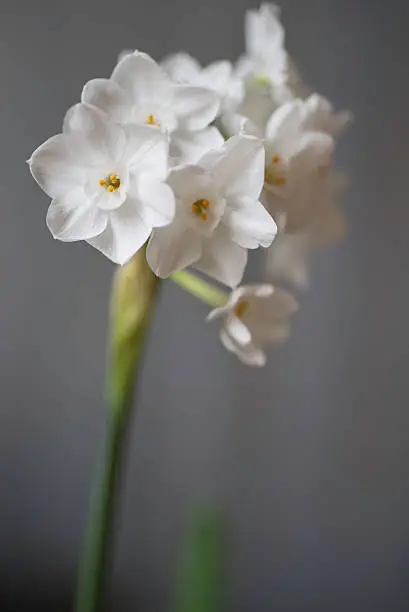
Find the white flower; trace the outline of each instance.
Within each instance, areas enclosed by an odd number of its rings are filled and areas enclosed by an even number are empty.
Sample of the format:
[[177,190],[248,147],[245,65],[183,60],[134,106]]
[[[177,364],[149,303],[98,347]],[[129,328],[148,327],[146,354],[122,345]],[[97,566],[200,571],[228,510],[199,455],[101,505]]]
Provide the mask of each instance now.
[[219,109],[219,98],[214,92],[202,87],[176,83],[171,80],[151,57],[146,54],[137,51],[124,56],[116,66],[110,79],[93,79],[85,85],[82,96],[82,101],[100,108],[115,121],[122,124],[134,123],[158,128],[171,136],[171,145],[177,146],[180,134],[199,132],[205,129],[214,119]]
[[122,127],[108,120],[106,116],[96,108],[81,103],[74,106],[69,110],[64,120],[63,133],[50,138],[33,153],[29,162],[31,172],[38,183],[52,199],[47,215],[47,224],[54,237],[64,241],[85,240],[102,252],[114,262],[124,264],[148,239],[152,228],[167,225],[174,216],[175,204],[173,192],[166,183],[168,155],[168,141],[162,133],[147,126],[127,125]]
[[173,222],[167,227],[153,232],[147,248],[147,259],[153,271],[160,277],[166,277],[176,270],[192,265],[221,282],[233,287],[240,283],[247,260],[247,249],[270,246],[276,232],[276,225],[258,199],[263,184],[264,162],[264,149],[261,141],[249,136],[236,136],[227,141],[222,147],[207,154],[194,165],[179,166],[171,171],[168,179],[176,197],[176,212]]
[[345,177],[331,174],[316,184],[316,189],[313,200],[309,207],[309,213],[305,218],[305,223],[301,228],[291,232],[287,231],[285,215],[277,217],[278,231],[276,239],[266,253],[266,277],[273,281],[284,280],[289,282],[299,289],[306,289],[309,283],[311,258],[316,250],[339,240],[345,234],[346,224],[342,213],[337,204],[337,199],[345,185]]
[[257,81],[274,83],[278,85],[282,84],[286,81],[287,55],[284,46],[284,30],[279,18],[280,10],[276,5],[269,3],[263,3],[259,10],[252,9],[246,12],[245,19],[245,41],[246,53],[239,61],[237,69],[239,76],[252,78]]
[[295,100],[284,105],[274,112],[267,124],[265,139],[266,158],[265,181],[263,196],[263,201],[272,214],[284,213],[286,217],[286,224],[290,226],[303,224],[311,209],[318,185],[326,175],[331,164],[334,145],[334,139],[328,134],[310,129],[306,121],[306,102],[299,100]]
[[227,302],[224,306],[214,309],[208,316],[208,321],[219,317],[223,318],[223,327],[220,334],[221,341],[228,350],[236,354],[243,363],[250,366],[263,366],[266,362],[266,358],[263,348],[269,344],[286,341],[290,333],[289,318],[298,308],[297,302],[290,293],[267,284],[242,286],[232,292]]
[[204,87],[214,91],[218,96],[220,100],[220,113],[228,112],[233,112],[237,107],[243,98],[244,92],[244,87],[242,79],[235,74],[231,62],[224,60],[216,61],[203,68],[196,59],[185,53],[177,53],[167,57],[161,64],[166,73],[177,82],[190,84]]

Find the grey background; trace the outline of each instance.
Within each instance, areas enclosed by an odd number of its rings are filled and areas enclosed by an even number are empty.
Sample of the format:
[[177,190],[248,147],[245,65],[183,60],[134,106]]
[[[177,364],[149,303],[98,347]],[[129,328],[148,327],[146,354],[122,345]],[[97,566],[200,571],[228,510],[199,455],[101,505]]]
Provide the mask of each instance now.
[[[230,609],[239,612],[409,610],[409,528],[408,283],[409,165],[409,7],[405,0],[282,0],[289,47],[307,80],[319,91],[355,113],[357,121],[340,146],[337,162],[352,174],[353,184],[344,202],[350,225],[349,238],[340,246],[323,252],[316,263],[310,292],[304,296],[289,344],[272,352],[264,371],[246,370],[218,345],[217,328],[204,325],[205,308],[168,282],[164,288],[152,331],[139,394],[139,414],[133,428],[128,470],[121,512],[111,610],[161,612],[168,609],[175,564],[188,509],[195,503],[221,504],[230,516],[234,547]],[[48,201],[32,181],[24,161],[42,140],[59,131],[65,109],[77,100],[85,80],[109,74],[121,48],[142,48],[157,58],[183,47],[204,62],[224,56],[234,59],[241,51],[243,10],[257,3],[244,0],[116,0],[73,1],[66,3],[50,1],[3,4],[0,25],[0,133],[1,137],[0,312],[0,466],[0,593],[2,610],[68,610],[87,505],[91,473],[104,431],[102,397],[107,300],[114,266],[84,244],[66,245],[52,241],[44,222]]]

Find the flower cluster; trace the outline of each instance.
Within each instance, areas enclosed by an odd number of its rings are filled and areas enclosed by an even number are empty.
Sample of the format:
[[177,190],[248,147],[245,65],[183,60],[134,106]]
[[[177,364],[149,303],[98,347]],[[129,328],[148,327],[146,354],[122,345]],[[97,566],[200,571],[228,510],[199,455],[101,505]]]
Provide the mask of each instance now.
[[80,102],[67,111],[61,132],[37,148],[28,161],[33,177],[52,200],[46,222],[54,238],[64,241],[86,241],[119,265],[126,263],[145,243],[147,263],[158,277],[165,278],[191,266],[232,289],[232,293],[209,316],[223,318],[222,343],[246,364],[263,365],[265,344],[284,340],[288,335],[288,319],[297,307],[292,295],[269,284],[241,286],[249,249],[266,248],[266,280],[284,280],[300,288],[307,286],[309,260],[314,249],[339,237],[343,231],[343,218],[334,201],[344,183],[332,169],[332,156],[336,139],[350,120],[349,112],[336,113],[328,100],[307,90],[284,46],[284,33],[277,6],[264,3],[259,10],[248,10],[245,20],[246,52],[235,65],[224,59],[203,68],[197,60],[182,52],[168,57],[160,65],[142,51],[123,52],[110,78],[90,80],[83,89]]

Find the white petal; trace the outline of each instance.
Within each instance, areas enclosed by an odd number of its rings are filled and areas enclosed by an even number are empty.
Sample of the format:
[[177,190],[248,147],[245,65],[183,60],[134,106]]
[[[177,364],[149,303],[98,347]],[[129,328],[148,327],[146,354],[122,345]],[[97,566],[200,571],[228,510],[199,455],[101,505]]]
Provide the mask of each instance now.
[[251,366],[256,366],[261,367],[265,365],[266,361],[264,352],[260,349],[256,349],[252,344],[246,345],[244,347],[236,345],[223,328],[220,333],[220,338],[222,343],[227,350],[233,353],[245,364]]
[[297,163],[302,164],[306,167],[328,166],[331,162],[331,158],[334,148],[334,139],[328,134],[320,132],[307,132],[302,135],[298,146],[297,157]]
[[175,271],[186,267],[197,261],[201,254],[201,241],[200,236],[186,226],[184,222],[178,219],[166,227],[153,231],[152,235],[147,248],[147,260],[151,268],[156,275],[160,277],[165,278]]
[[271,116],[267,123],[266,130],[266,139],[274,141],[277,147],[286,151],[292,149],[300,134],[300,128],[304,118],[302,101],[297,99],[286,103],[279,107]]
[[81,147],[81,143],[76,135],[60,134],[52,137],[36,149],[32,155],[29,161],[30,170],[34,178],[43,190],[53,198],[59,198],[65,196],[77,186],[85,183],[87,176],[87,168],[84,164],[83,151]]
[[180,83],[192,83],[197,79],[200,74],[202,69],[198,61],[187,53],[180,52],[175,54],[170,55],[161,62],[162,69],[174,80]]
[[247,261],[247,250],[233,243],[229,238],[228,231],[224,226],[220,225],[215,231],[211,238],[203,239],[203,249],[201,258],[194,264],[196,268],[230,287],[236,287],[241,281]]
[[78,134],[88,143],[90,148],[98,163],[105,163],[111,161],[115,161],[121,159],[125,144],[125,137],[122,128],[118,125],[108,120],[107,116],[95,107],[82,103],[78,103],[69,109],[64,119],[63,129],[66,134]]
[[219,108],[219,98],[213,91],[204,88],[187,85],[176,85],[173,94],[172,107],[178,118],[180,128],[190,131],[196,131],[206,128],[215,118]]
[[268,277],[274,280],[285,280],[291,283],[299,289],[307,289],[309,282],[309,272],[311,252],[312,248],[308,234],[304,232],[289,234],[283,233],[278,235],[274,243],[266,254],[266,272]]
[[131,171],[140,174],[145,173],[160,180],[165,180],[168,169],[168,158],[169,146],[167,138],[160,130],[146,126],[131,124],[124,125],[124,131],[126,138],[126,144],[123,155],[123,160]]
[[205,155],[200,164],[213,170],[217,177],[217,183],[224,197],[246,196],[257,201],[264,183],[264,147],[262,141],[250,136],[237,135],[228,140],[221,149]]
[[151,228],[142,219],[139,213],[137,204],[131,201],[126,201],[120,208],[110,213],[108,223],[106,228],[102,233],[87,242],[99,250],[115,263],[124,264],[141,248],[148,238],[151,232]]
[[120,123],[124,123],[130,120],[131,112],[131,101],[128,93],[114,81],[110,79],[100,79],[92,79],[84,86],[82,94],[82,101],[95,106],[103,111],[114,121]]
[[175,197],[173,191],[168,185],[149,176],[143,175],[138,181],[138,195],[142,205],[140,209],[141,216],[146,224],[152,227],[160,227],[168,225],[172,220],[175,214]]
[[54,238],[64,241],[72,241],[85,240],[96,236],[104,230],[107,224],[107,214],[99,209],[94,203],[86,198],[84,191],[79,189],[71,193],[66,200],[57,199],[52,202],[48,210],[46,220],[47,225]]
[[[208,191],[211,184],[214,180],[213,175],[208,173],[205,169],[200,166],[192,164],[188,164],[186,165],[178,166],[170,171],[168,178],[168,182],[171,187],[178,198],[185,200],[195,196],[201,192],[204,193]],[[199,195],[197,197],[205,197]]]
[[[245,19],[245,37],[247,53],[251,56],[258,58],[262,57],[271,46],[277,49],[283,46],[284,40],[284,29],[279,19],[280,11],[278,7],[271,3],[264,3],[259,10],[252,9],[246,12]],[[275,59],[271,58],[272,62]]]
[[231,240],[243,248],[252,249],[258,248],[259,246],[266,247],[270,246],[276,235],[277,231],[277,227],[275,222],[265,208],[260,202],[244,198],[233,201],[228,200],[226,210],[222,221],[229,229]]
[[226,331],[235,344],[244,345],[251,343],[251,334],[249,330],[243,322],[237,317],[233,315],[233,316],[228,317],[225,323],[225,327]]
[[171,156],[176,158],[178,164],[186,163],[195,164],[207,151],[223,146],[224,140],[217,127],[212,126],[203,130],[195,132],[191,132],[178,130],[172,134],[171,151]]
[[124,57],[116,66],[111,77],[116,83],[130,94],[134,103],[138,104],[157,103],[162,104],[170,98],[171,86],[169,79],[155,61],[149,55],[137,51]]
[[229,113],[222,115],[221,120],[222,128],[224,133],[230,136],[236,135],[240,134],[253,136],[257,138],[262,138],[262,133],[258,126],[245,116],[235,113]]

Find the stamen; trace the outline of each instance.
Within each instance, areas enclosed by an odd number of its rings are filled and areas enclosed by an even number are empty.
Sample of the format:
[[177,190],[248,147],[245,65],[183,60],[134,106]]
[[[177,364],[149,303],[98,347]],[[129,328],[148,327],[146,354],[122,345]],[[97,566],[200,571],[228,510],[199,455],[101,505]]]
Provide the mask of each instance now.
[[205,199],[198,199],[191,205],[191,209],[193,213],[199,216],[200,214],[200,216],[203,221],[206,221],[208,217],[206,210],[209,208],[210,204],[209,200]]
[[248,307],[248,302],[244,300],[240,300],[237,304],[234,309],[234,313],[236,317],[241,318]]
[[146,124],[151,125],[153,125],[157,127],[160,127],[160,124],[154,120],[154,115],[152,114],[148,114],[146,117]]
[[272,162],[275,164],[279,163],[280,159],[281,158],[277,155],[274,155],[273,159],[272,157]]
[[106,190],[111,193],[120,187],[121,182],[120,179],[116,173],[113,173],[108,175],[104,178],[99,179],[98,183],[101,187],[105,187]]

